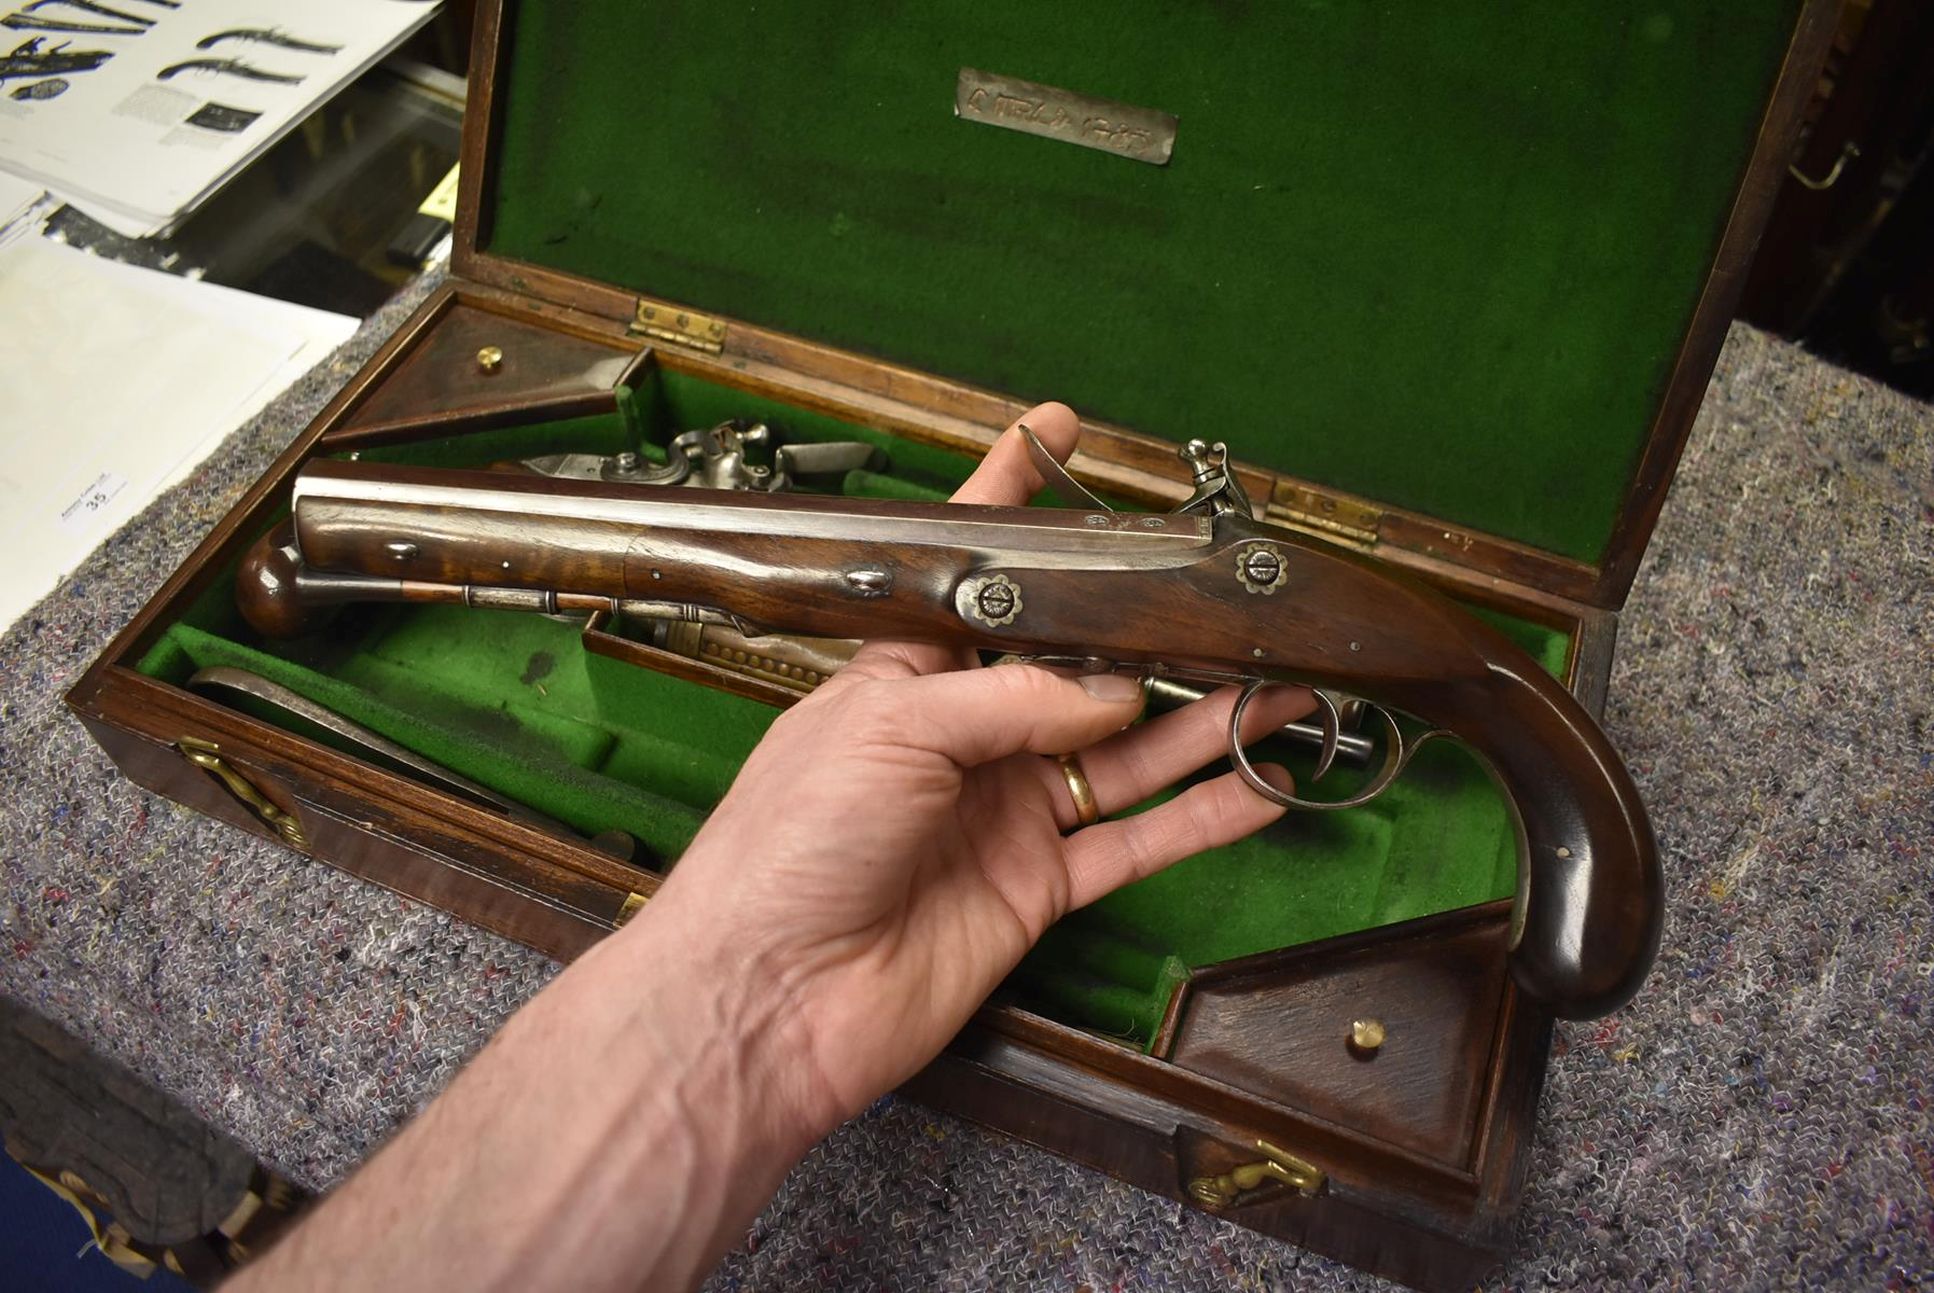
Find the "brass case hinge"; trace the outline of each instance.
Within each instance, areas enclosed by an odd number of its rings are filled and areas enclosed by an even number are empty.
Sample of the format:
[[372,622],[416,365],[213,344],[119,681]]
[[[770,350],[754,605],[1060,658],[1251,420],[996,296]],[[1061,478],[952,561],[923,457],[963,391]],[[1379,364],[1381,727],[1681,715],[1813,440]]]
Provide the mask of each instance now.
[[680,307],[640,298],[637,303],[635,317],[627,331],[632,335],[640,335],[714,354],[720,353],[727,335],[727,325],[721,320]]
[[1336,542],[1361,548],[1372,548],[1379,542],[1383,511],[1372,506],[1327,496],[1305,486],[1278,482],[1265,509],[1265,520]]

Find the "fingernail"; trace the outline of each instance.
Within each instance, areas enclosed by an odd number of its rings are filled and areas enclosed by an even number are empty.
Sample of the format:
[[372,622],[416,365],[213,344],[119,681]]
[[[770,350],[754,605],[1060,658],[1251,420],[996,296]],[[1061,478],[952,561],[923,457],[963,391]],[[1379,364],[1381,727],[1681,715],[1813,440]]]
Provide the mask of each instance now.
[[1138,678],[1123,674],[1109,673],[1083,675],[1079,680],[1080,685],[1095,699],[1110,703],[1123,703],[1140,699],[1143,686]]

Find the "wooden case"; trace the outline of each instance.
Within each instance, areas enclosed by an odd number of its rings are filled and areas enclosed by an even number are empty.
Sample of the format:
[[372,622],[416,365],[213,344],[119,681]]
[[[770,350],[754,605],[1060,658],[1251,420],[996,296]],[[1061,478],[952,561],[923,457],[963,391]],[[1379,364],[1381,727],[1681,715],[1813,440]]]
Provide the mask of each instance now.
[[[977,455],[1026,404],[1010,396],[740,320],[705,315],[706,301],[661,302],[615,285],[492,254],[484,214],[493,174],[505,4],[480,4],[452,277],[348,384],[87,671],[67,700],[126,775],[149,789],[565,959],[623,923],[657,888],[657,874],[210,701],[141,667],[168,625],[201,599],[220,596],[246,546],[286,508],[291,477],[308,458],[611,410],[615,382],[644,364],[926,445]],[[1174,990],[1154,1039],[1138,1049],[1011,1004],[994,1004],[908,1089],[914,1095],[1142,1187],[1420,1288],[1466,1287],[1501,1262],[1511,1238],[1549,1043],[1549,1020],[1517,993],[1505,969],[1508,899],[1192,969]],[[1586,564],[1255,466],[1241,475],[1272,521],[1361,546],[1473,603],[1563,632],[1567,683],[1596,712],[1609,673],[1616,620],[1714,361],[1834,13],[1827,0],[1804,3],[1633,477],[1604,559]],[[1118,425],[1088,423],[1073,469],[1090,486],[1147,507],[1170,507],[1187,494],[1171,442]],[[796,693],[639,643],[594,620],[583,629],[586,652],[784,705]],[[1351,1047],[1349,1021],[1373,1013],[1399,1046]],[[1272,1155],[1293,1165],[1287,1173],[1226,1181],[1218,1202],[1216,1179]],[[504,356],[493,372],[478,365],[486,346]]]

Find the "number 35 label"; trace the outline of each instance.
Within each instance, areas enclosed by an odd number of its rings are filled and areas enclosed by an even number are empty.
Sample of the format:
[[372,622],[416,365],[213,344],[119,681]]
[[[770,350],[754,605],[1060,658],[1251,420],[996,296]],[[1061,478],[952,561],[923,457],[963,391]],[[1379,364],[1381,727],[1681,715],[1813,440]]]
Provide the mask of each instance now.
[[67,530],[83,530],[91,528],[100,513],[128,484],[126,479],[110,471],[104,471],[60,513],[60,522]]

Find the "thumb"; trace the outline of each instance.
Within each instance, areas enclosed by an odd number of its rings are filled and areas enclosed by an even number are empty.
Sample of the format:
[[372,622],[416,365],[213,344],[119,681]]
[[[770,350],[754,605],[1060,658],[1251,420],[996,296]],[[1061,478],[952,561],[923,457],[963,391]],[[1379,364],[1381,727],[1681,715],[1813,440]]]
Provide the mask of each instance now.
[[1078,751],[1129,725],[1141,711],[1144,690],[1136,679],[1115,673],[1069,678],[1030,665],[998,665],[898,680],[890,683],[906,744],[947,756],[963,767],[977,766],[1023,751],[1049,755]]

